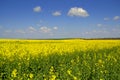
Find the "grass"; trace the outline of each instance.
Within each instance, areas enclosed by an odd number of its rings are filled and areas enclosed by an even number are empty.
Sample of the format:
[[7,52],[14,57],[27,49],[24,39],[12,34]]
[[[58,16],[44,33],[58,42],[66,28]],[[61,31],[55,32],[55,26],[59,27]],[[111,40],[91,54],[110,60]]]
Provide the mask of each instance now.
[[77,39],[73,40],[0,40],[0,80],[120,80],[120,40],[82,40]]

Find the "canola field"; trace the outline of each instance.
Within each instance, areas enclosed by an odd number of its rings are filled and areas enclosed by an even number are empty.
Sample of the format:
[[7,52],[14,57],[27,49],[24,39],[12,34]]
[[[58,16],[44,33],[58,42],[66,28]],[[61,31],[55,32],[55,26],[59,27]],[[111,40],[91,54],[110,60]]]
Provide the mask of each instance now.
[[64,40],[20,40],[0,39],[0,80],[120,80],[120,40],[82,40],[78,39]]

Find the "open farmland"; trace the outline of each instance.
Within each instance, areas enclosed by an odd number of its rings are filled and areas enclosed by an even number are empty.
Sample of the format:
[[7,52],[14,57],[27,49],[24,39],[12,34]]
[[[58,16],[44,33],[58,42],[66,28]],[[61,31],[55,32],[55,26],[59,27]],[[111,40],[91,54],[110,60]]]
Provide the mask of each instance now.
[[0,80],[120,80],[120,40],[82,40],[78,39],[64,40],[13,40],[1,39],[0,42]]

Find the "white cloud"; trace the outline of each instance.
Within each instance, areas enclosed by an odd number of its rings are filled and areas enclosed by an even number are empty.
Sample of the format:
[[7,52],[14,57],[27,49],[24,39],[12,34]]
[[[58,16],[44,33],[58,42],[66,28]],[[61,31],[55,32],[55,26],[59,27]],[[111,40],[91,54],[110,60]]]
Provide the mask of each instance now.
[[120,35],[120,28],[119,27],[117,28],[113,28],[112,31],[116,33],[119,33]]
[[54,30],[58,30],[58,27],[53,27]]
[[38,31],[33,27],[31,26],[28,28],[30,32],[33,32]]
[[7,33],[11,33],[13,31],[9,30],[5,30],[4,32]]
[[106,17],[106,18],[103,19],[106,21],[110,20],[110,19]]
[[25,34],[26,32],[23,30],[16,30],[15,33]]
[[120,16],[116,16],[112,19],[115,20],[119,20],[120,18]]
[[101,24],[97,24],[98,27],[104,26]]
[[45,26],[41,27],[40,26],[40,31],[44,33],[48,33],[51,32],[51,29]]
[[88,12],[82,8],[76,7],[74,7],[70,9],[68,13],[69,16],[74,16],[85,17],[89,16]]
[[91,37],[91,38],[94,37],[98,38],[102,37],[100,38],[109,37],[110,32],[106,30],[91,30],[93,31],[85,32],[83,33],[84,37],[85,35]]
[[33,11],[36,12],[41,12],[41,7],[39,6],[35,6],[37,7],[33,8]]
[[60,11],[56,11],[51,14],[54,16],[60,16],[61,14],[61,12]]

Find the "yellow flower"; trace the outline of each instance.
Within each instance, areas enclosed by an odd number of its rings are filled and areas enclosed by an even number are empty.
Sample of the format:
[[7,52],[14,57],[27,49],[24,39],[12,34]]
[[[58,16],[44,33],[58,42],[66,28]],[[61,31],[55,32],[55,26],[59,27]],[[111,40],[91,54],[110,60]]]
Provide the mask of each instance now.
[[73,76],[73,79],[76,80],[77,80],[77,77]]
[[99,61],[98,59],[98,63],[101,64],[104,62],[100,59]]
[[71,69],[67,70],[67,72],[70,76],[71,74],[71,70],[69,70]]
[[52,72],[54,69],[53,65],[52,67],[51,65],[50,71]]
[[33,74],[31,72],[29,75],[30,78],[33,78]]
[[56,79],[56,75],[52,75],[50,79],[51,80],[55,80]]
[[11,74],[12,77],[17,77],[17,69],[14,69]]

